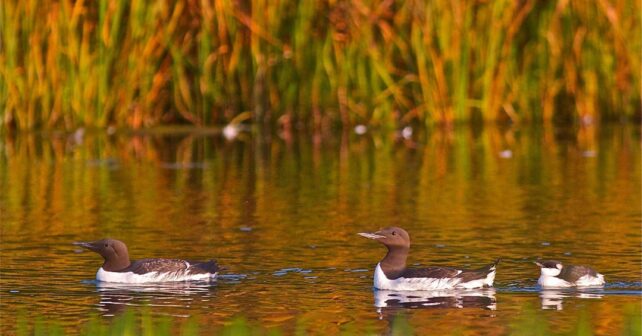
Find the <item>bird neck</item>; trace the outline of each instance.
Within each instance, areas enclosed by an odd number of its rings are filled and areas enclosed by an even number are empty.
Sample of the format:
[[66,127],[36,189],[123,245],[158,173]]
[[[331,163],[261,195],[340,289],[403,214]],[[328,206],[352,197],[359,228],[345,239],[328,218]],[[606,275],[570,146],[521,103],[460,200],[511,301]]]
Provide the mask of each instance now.
[[112,256],[110,258],[106,259],[102,267],[106,271],[120,271],[130,266],[132,264],[131,263],[127,254],[120,254],[122,255]]
[[382,270],[385,274],[387,278],[391,279],[395,279],[399,277],[402,272],[406,269],[406,262],[409,250],[409,247],[405,246],[387,246],[388,251],[385,257],[381,260],[380,265]]

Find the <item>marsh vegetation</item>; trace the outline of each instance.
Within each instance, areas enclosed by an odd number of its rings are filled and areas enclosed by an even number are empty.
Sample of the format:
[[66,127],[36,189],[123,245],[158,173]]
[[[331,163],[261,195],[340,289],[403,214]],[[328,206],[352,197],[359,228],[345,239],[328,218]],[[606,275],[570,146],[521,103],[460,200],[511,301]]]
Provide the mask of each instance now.
[[488,1],[297,1],[283,0],[163,1],[121,0],[80,1],[8,0],[0,6],[0,108],[2,126],[23,129],[39,128],[116,127],[137,128],[179,123],[208,126],[242,122],[314,129],[361,124],[387,128],[476,120],[505,120],[527,122],[619,120],[640,117],[640,2],[632,0],[600,1],[571,0],[567,1],[508,0]]

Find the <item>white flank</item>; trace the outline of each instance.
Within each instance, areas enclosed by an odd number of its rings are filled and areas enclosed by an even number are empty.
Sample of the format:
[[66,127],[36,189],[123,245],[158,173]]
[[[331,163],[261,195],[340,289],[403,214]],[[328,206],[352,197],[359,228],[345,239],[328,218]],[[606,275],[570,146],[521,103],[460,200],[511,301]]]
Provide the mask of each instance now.
[[378,289],[388,290],[405,291],[430,290],[436,290],[460,288],[468,289],[479,288],[486,286],[492,286],[495,276],[495,272],[494,270],[485,278],[462,283],[460,278],[400,278],[392,280],[388,279],[381,268],[380,264],[377,264],[374,276],[374,287]]
[[489,287],[493,286],[494,281],[496,273],[495,269],[493,269],[493,271],[489,273],[486,277],[487,278],[475,280],[463,283],[462,283],[456,288],[461,288],[472,289],[476,288]]
[[592,287],[603,286],[605,283],[604,276],[598,273],[596,277],[587,274],[578,279],[575,283],[572,283],[556,277],[542,274],[538,279],[538,283],[541,287],[546,288],[557,288],[580,287]]
[[598,273],[596,277],[590,275],[586,275],[580,278],[576,281],[576,286],[581,287],[590,287],[603,286],[605,283],[604,277],[602,274]]
[[100,281],[120,283],[144,283],[163,282],[180,281],[201,280],[214,279],[218,273],[194,274],[186,274],[183,272],[166,272],[164,273],[152,272],[144,274],[136,274],[132,272],[115,272],[105,271],[101,266],[96,275],[96,279]]

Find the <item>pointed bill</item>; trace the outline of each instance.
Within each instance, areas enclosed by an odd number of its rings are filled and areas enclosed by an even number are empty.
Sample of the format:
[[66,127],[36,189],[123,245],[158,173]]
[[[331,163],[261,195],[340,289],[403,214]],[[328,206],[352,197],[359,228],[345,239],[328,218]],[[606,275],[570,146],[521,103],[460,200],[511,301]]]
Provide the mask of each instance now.
[[374,233],[358,233],[358,235],[371,239],[374,239],[385,238],[385,236]]
[[73,242],[72,244],[74,245],[83,247],[91,250],[95,250],[95,247],[92,242]]

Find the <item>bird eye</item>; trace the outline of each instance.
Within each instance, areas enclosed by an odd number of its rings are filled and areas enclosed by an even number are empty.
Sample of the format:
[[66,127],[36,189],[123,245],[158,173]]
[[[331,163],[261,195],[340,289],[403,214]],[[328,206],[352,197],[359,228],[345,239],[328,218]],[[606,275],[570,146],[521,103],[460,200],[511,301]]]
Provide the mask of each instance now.
[[394,231],[393,230],[392,235],[396,235],[396,231]]
[[108,244],[106,243],[105,242],[104,247],[108,247]]

